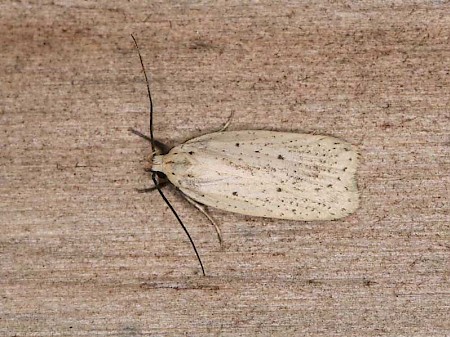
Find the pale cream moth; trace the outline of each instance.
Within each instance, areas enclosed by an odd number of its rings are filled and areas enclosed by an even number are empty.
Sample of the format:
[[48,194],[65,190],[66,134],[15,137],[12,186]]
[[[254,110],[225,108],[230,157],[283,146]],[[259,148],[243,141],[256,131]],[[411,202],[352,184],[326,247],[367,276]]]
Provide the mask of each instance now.
[[197,137],[160,154],[156,154],[156,148],[162,149],[164,145],[153,139],[153,109],[148,80],[136,40],[134,40],[145,76],[150,103],[150,138],[137,131],[132,131],[151,142],[154,155],[151,170],[155,187],[142,191],[148,191],[156,188],[173,212],[188,236],[200,262],[203,274],[204,270],[201,260],[193,242],[184,225],[162,192],[160,187],[168,180],[205,214],[216,227],[220,239],[220,233],[216,225],[203,208],[204,205],[227,211],[253,216],[304,221],[339,219],[352,213],[358,208],[359,196],[355,177],[358,157],[355,147],[339,139],[329,136],[259,130],[225,131],[216,132]]

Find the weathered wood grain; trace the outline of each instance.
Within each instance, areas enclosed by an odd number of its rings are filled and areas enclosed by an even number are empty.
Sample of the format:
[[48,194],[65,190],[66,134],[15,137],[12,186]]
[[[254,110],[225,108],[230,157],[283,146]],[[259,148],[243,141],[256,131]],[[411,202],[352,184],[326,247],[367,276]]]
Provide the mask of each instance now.
[[[246,3],[234,2],[102,2],[78,1],[5,1],[0,4],[0,336],[360,336],[442,336],[450,334],[449,314],[450,56],[450,5],[446,1],[276,2]],[[131,126],[147,132],[148,108],[144,81],[129,33],[136,35],[151,77],[154,100],[157,138],[172,145],[219,128],[234,111],[231,129],[259,129],[310,132],[337,136],[359,146],[362,160],[358,178],[363,197],[360,210],[342,221],[310,223],[253,218],[211,210],[222,230],[225,243],[221,249],[212,228],[198,212],[169,188],[167,194],[188,226],[204,260],[208,277],[202,277],[195,256],[175,219],[157,194],[138,194],[134,189],[152,184],[144,170],[150,153],[149,145],[126,130]]]

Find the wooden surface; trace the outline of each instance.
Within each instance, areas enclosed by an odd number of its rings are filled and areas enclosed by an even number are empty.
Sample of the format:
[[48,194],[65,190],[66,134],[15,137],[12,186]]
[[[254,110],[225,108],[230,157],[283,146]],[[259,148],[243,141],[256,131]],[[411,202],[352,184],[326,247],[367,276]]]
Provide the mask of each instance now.
[[[449,319],[450,52],[450,4],[446,1],[280,2],[258,2],[243,4],[239,1],[180,3],[128,1],[4,1],[0,3],[0,218],[0,336],[449,336]],[[150,153],[149,145],[126,130],[131,126],[148,133],[148,105],[142,73],[129,33],[136,35],[151,77],[155,108],[156,137],[172,145],[219,128],[234,111],[231,130],[260,129],[335,135],[358,146],[363,157],[358,178],[362,199],[360,210],[341,221],[308,223],[247,217],[210,209],[223,231],[224,247],[220,248],[212,226],[171,188],[166,193],[189,229],[204,260],[207,276],[202,278],[196,258],[182,230],[157,193],[140,195],[134,189],[152,185],[145,171]]]

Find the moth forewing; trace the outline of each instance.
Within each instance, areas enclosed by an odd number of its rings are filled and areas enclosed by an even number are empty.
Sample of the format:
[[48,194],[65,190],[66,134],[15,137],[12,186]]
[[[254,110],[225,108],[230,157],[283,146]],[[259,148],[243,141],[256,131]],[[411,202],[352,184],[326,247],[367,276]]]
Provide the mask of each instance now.
[[306,134],[256,130],[217,132],[195,138],[175,147],[166,156],[155,156],[152,169],[165,173],[168,179],[186,195],[200,203],[227,211],[243,214],[263,217],[298,220],[331,220],[341,218],[355,211],[358,207],[359,199],[355,176],[357,165],[357,153],[353,146],[334,137]]

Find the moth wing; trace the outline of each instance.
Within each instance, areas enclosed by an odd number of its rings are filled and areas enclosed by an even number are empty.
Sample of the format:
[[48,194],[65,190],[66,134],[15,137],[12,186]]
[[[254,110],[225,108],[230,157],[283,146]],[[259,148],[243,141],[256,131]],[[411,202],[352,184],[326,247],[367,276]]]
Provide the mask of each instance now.
[[247,130],[212,133],[195,138],[175,148],[177,153],[189,154],[190,164],[183,174],[177,173],[177,179],[170,180],[184,193],[193,199],[203,204],[224,210],[242,214],[272,218],[299,220],[329,220],[341,218],[355,211],[358,206],[359,198],[355,177],[358,155],[354,147],[343,141],[333,137],[317,135],[268,131]]

